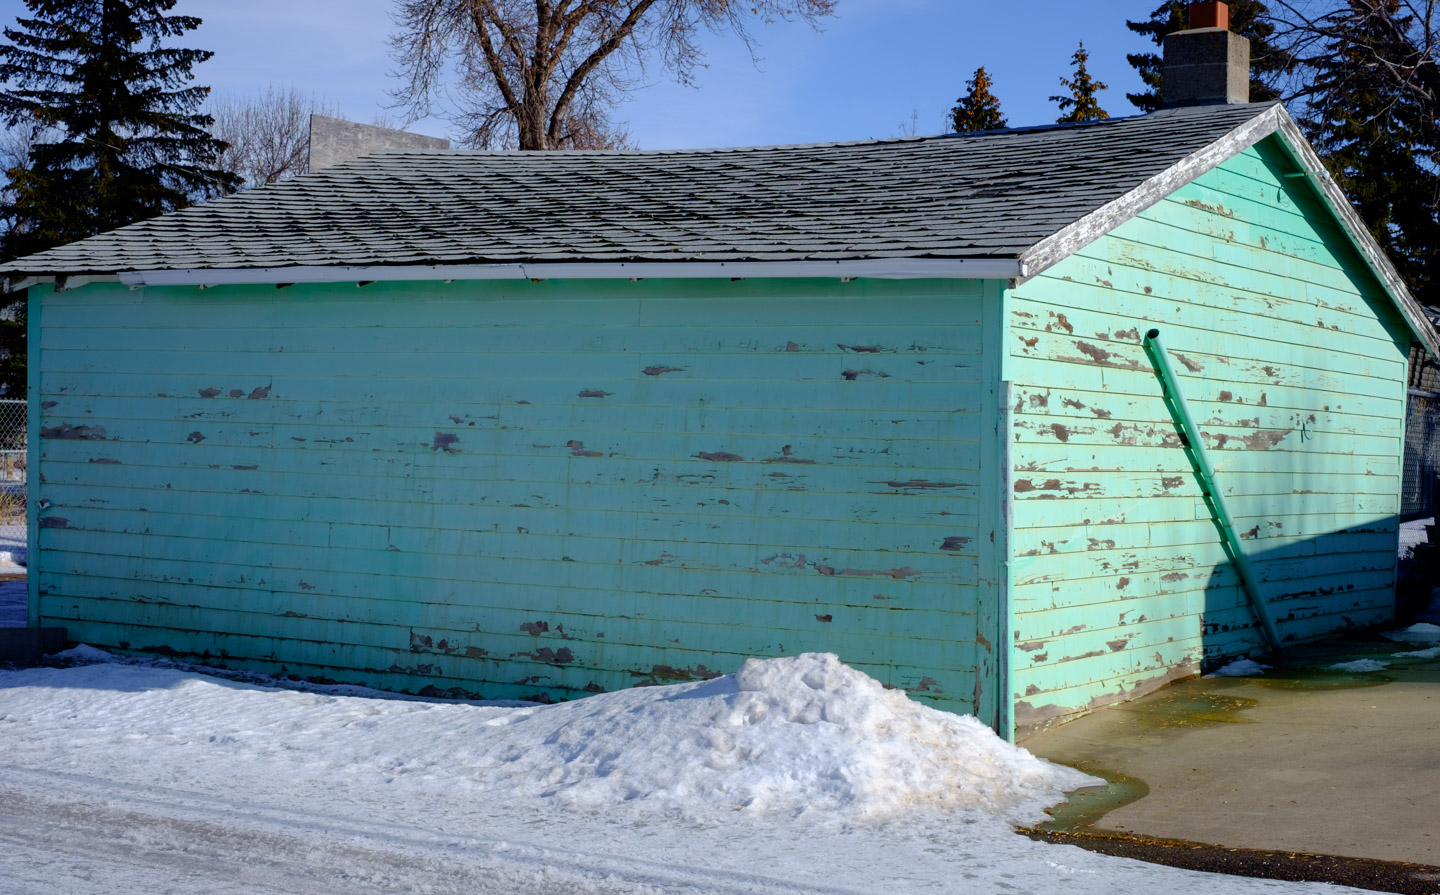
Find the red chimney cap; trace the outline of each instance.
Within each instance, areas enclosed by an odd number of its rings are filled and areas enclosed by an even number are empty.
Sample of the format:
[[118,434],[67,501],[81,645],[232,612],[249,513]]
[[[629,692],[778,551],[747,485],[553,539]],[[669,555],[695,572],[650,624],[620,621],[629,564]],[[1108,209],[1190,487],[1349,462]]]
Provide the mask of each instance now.
[[1191,2],[1188,11],[1189,29],[1210,28],[1217,28],[1229,30],[1229,11],[1227,3],[1216,0],[1207,0],[1207,2]]

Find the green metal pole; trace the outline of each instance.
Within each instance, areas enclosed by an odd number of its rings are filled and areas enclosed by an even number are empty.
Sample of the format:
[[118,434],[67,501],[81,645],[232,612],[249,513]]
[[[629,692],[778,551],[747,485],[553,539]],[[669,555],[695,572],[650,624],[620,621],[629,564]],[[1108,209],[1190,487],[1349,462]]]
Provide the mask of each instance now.
[[1242,548],[1222,492],[1215,482],[1215,471],[1210,461],[1201,435],[1191,413],[1157,329],[1150,329],[1145,337],[1144,346],[1160,376],[1173,413],[1181,426],[1186,444],[1199,472],[1203,491],[1222,534],[1227,549],[1233,559],[1242,584],[1264,633],[1269,648],[1276,653],[1281,649],[1280,638],[1266,603],[1260,592],[1254,571]]

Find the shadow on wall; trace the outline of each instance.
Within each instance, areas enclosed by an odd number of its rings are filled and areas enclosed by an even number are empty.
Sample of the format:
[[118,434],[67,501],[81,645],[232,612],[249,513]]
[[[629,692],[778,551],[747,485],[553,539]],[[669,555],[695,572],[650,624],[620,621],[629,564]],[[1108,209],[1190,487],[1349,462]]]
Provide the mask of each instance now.
[[[1294,518],[1240,517],[1235,521],[1261,597],[1278,633],[1281,648],[1393,620],[1396,604],[1395,580],[1399,516],[1392,513],[1312,536],[1286,536],[1281,526],[1296,524]],[[1201,621],[1202,669],[1207,672],[1237,657],[1270,651],[1260,619],[1241,581],[1235,563],[1229,562],[1212,567],[1206,587]],[[1267,538],[1261,536],[1267,527],[1273,529]],[[1217,538],[1221,537],[1220,526],[1215,524]]]

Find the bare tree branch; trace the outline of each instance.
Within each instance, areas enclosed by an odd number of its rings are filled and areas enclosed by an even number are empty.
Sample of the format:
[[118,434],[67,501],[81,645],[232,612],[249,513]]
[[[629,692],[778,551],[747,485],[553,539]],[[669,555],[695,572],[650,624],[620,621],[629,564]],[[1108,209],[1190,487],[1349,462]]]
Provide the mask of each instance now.
[[244,188],[250,188],[290,178],[306,171],[308,162],[310,114],[339,116],[339,108],[333,101],[303,94],[295,88],[277,89],[272,85],[259,95],[243,99],[225,98],[215,100],[210,106],[214,120],[212,135],[229,145],[219,156],[218,167],[238,175],[244,182]]
[[[647,60],[658,59],[683,83],[693,83],[693,74],[703,57],[697,38],[699,29],[735,35],[754,54],[755,44],[749,29],[756,21],[801,20],[814,26],[834,12],[837,0],[578,0],[398,0],[391,50],[403,85],[392,95],[414,118],[434,113],[437,105],[450,105],[446,116],[466,129],[471,146],[514,145],[524,149],[552,149],[629,144],[621,129],[604,136],[597,128],[610,128],[609,113],[638,86]],[[452,89],[458,101],[446,104]],[[446,77],[452,70],[458,77],[452,82]]]

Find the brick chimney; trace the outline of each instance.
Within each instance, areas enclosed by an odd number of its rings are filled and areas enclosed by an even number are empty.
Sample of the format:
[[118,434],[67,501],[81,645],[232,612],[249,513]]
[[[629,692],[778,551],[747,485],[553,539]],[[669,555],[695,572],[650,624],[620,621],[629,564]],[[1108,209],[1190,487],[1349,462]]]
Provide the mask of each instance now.
[[1162,76],[1163,88],[1162,107],[1243,103],[1250,102],[1250,41],[1229,30],[1229,12],[1227,2],[1191,2],[1188,9],[1189,29],[1167,35],[1164,40]]

